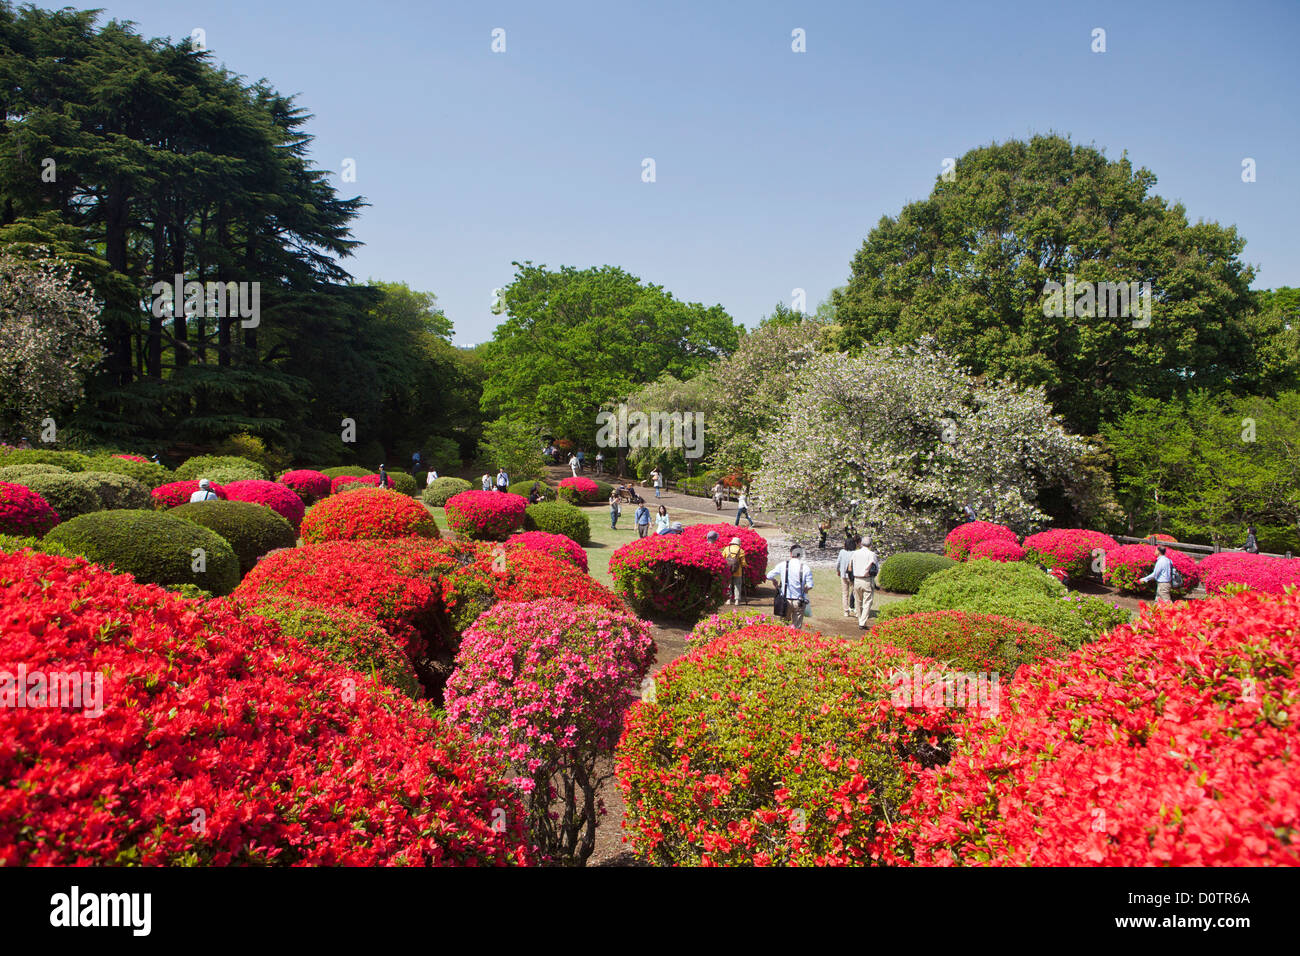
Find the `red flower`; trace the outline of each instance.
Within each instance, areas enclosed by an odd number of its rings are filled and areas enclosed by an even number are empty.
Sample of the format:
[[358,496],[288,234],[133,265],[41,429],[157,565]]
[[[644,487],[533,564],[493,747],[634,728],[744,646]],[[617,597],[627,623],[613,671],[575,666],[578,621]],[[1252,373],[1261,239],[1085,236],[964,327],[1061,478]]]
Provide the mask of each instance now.
[[635,540],[617,550],[610,559],[609,568],[617,590],[637,611],[690,619],[696,619],[717,609],[724,598],[730,575],[727,564],[720,551],[701,540],[689,540],[683,535],[657,535]]
[[956,560],[966,560],[970,549],[977,543],[987,540],[1004,540],[1016,543],[1018,538],[1014,531],[1005,526],[981,521],[975,521],[960,525],[952,530],[945,538],[945,554]]
[[446,502],[445,509],[448,526],[457,533],[472,539],[503,540],[522,526],[528,499],[520,495],[493,491],[469,490],[455,495]]
[[[1155,582],[1141,583],[1140,579],[1151,573],[1159,555],[1156,546],[1138,544],[1118,547],[1107,552],[1104,577],[1104,581],[1125,591],[1153,595],[1156,589]],[[1194,559],[1179,551],[1171,548],[1165,553],[1175,567],[1184,577],[1184,587],[1176,593],[1190,592],[1195,589],[1200,579],[1200,571]]]
[[1063,570],[1069,577],[1079,578],[1085,576],[1101,557],[1097,552],[1108,553],[1119,547],[1118,542],[1103,533],[1081,529],[1052,529],[1028,537],[1024,540],[1023,545],[1027,559],[1053,569]]
[[301,524],[306,510],[300,497],[293,491],[284,485],[274,482],[257,479],[235,481],[225,486],[225,496],[230,500],[261,504],[271,508],[287,520],[297,530]]
[[987,559],[1004,563],[1021,561],[1026,555],[1025,549],[1012,540],[1007,540],[999,538],[990,538],[978,542],[971,546],[968,553],[969,560]]
[[[155,509],[164,510],[188,503],[193,495],[199,488],[199,480],[195,479],[166,483],[151,490]],[[228,495],[222,486],[210,481],[210,490],[216,494],[219,499],[226,500]]]
[[681,537],[686,541],[695,542],[707,545],[707,535],[711,532],[716,532],[718,536],[713,546],[720,552],[727,547],[733,537],[738,537],[746,557],[745,581],[751,586],[756,586],[762,583],[766,572],[768,557],[768,540],[752,529],[724,523],[692,525],[684,529]]
[[564,535],[538,531],[515,533],[506,542],[506,548],[520,547],[546,554],[570,562],[585,572],[588,570],[588,559],[585,550],[571,539]]
[[0,533],[20,537],[42,537],[60,522],[60,517],[40,494],[21,485],[0,481]]
[[281,475],[278,480],[296,493],[307,507],[331,494],[331,481],[329,477],[318,471],[301,469],[288,471]]
[[431,514],[420,502],[397,492],[376,488],[366,489],[330,497],[313,506],[302,523],[301,531],[304,542],[311,543],[338,540],[416,537],[436,538],[440,534]]

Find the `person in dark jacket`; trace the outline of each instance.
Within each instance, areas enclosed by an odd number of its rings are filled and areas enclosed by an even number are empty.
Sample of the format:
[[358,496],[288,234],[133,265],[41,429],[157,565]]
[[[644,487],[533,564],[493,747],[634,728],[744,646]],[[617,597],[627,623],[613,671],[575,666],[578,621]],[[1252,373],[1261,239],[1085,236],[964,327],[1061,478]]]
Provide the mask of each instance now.
[[1258,554],[1259,550],[1254,526],[1248,526],[1247,532],[1247,536],[1244,550],[1249,553]]

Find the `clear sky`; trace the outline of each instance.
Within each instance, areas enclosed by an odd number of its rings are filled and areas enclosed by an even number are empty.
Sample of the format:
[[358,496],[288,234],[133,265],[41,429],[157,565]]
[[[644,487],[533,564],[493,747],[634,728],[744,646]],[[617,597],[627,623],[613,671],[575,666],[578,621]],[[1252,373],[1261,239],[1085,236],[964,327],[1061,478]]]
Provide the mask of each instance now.
[[[1057,2],[721,2],[436,2],[373,0],[107,0],[104,17],[135,21],[143,35],[182,37],[201,27],[216,61],[251,79],[264,77],[313,113],[318,166],[339,171],[346,157],[356,160],[356,183],[339,182],[340,192],[369,200],[353,231],[366,245],[346,264],[356,277],[401,281],[437,295],[463,345],[490,339],[492,289],[510,282],[513,260],[570,266],[618,265],[688,301],[720,304],[748,326],[802,287],[810,309],[848,276],[850,259],[878,218],[928,194],[944,160],[990,142],[1055,131],[1153,170],[1159,195],[1185,204],[1189,217],[1235,225],[1248,241],[1243,258],[1260,269],[1255,288],[1300,284],[1296,215],[1300,207],[1300,4],[1295,1]],[[1242,183],[1242,160],[1256,160],[1256,182]],[[794,29],[806,31],[806,53],[792,52]],[[642,182],[643,159],[654,159],[656,182]],[[1097,27],[1105,29],[1106,52],[1091,52]],[[491,51],[495,28],[505,30],[505,52]]]

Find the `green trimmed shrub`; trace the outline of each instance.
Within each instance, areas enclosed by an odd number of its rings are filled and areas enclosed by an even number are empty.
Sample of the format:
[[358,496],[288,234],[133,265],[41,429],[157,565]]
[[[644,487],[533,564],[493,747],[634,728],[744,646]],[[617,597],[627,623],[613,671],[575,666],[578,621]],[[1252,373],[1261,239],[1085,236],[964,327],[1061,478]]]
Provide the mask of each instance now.
[[219,484],[226,484],[242,480],[270,480],[270,474],[258,463],[241,457],[231,456],[202,455],[189,458],[176,469],[173,477],[173,481],[209,479]]
[[112,472],[88,471],[75,474],[74,480],[82,484],[96,496],[101,510],[148,509],[154,507],[150,487],[124,474]]
[[1022,665],[1049,658],[1056,659],[1066,656],[1067,648],[1056,635],[1038,626],[1005,617],[952,610],[909,615],[875,624],[868,639],[943,662],[947,666],[959,671],[1002,675],[1003,679],[1010,679]]
[[922,584],[930,575],[953,566],[957,562],[945,556],[926,552],[902,552],[890,556],[881,563],[877,580],[878,586],[883,590],[901,593],[916,594]]
[[0,534],[0,552],[6,552],[11,553],[26,548],[42,553],[66,557],[79,557],[78,553],[70,549],[57,544],[33,537],[22,537]]
[[166,585],[165,589],[179,595],[184,598],[189,599],[206,600],[215,597],[212,593],[196,586],[192,584],[187,583],[178,585]]
[[591,529],[588,517],[580,508],[563,501],[551,501],[530,505],[525,509],[524,529],[528,531],[541,531],[564,535],[584,547],[591,542]]
[[[207,528],[164,512],[145,510],[113,510],[85,514],[61,523],[46,536],[46,540],[85,556],[95,563],[114,566],[115,571],[133,574],[138,581],[168,586],[189,583],[217,595],[226,595],[238,585],[240,578],[238,558],[224,538]],[[203,560],[202,570],[194,568],[200,556]],[[192,554],[197,549],[202,549],[203,555]]]
[[376,474],[378,473],[358,466],[336,466],[329,468],[321,469],[320,472],[331,479],[342,476],[357,477],[363,477]]
[[470,482],[460,478],[452,477],[440,477],[422,491],[421,500],[427,505],[434,507],[443,507],[450,498],[473,487]]
[[88,469],[97,472],[109,472],[127,476],[140,482],[149,488],[155,488],[172,480],[170,471],[162,465],[151,461],[141,462],[109,456],[97,456],[92,458]]
[[86,471],[90,466],[90,458],[82,453],[70,451],[61,451],[49,449],[16,449],[6,454],[0,454],[0,466],[8,466],[28,464],[46,464],[58,466],[70,472]]
[[62,521],[93,512],[102,510],[102,504],[94,489],[95,485],[81,481],[81,474],[66,473],[62,474],[40,474],[30,475],[18,483],[41,495],[57,513]]
[[615,490],[615,485],[611,483],[598,479],[593,479],[597,487],[597,496],[595,500],[598,503],[602,503],[607,502],[610,496]]
[[287,520],[267,506],[249,502],[217,500],[184,504],[169,510],[168,514],[196,523],[213,531],[226,540],[238,558],[241,576],[248,573],[260,558],[272,550],[295,547],[298,535]]
[[388,470],[392,489],[400,493],[413,497],[417,497],[419,492],[416,479],[405,471],[397,470]]
[[40,474],[71,474],[67,469],[54,465],[33,463],[0,467],[0,481],[19,484],[23,484],[23,479],[30,476]]
[[556,489],[540,479],[529,479],[511,484],[508,489],[509,493],[517,494],[527,498],[535,482],[544,501],[553,501],[557,499]]

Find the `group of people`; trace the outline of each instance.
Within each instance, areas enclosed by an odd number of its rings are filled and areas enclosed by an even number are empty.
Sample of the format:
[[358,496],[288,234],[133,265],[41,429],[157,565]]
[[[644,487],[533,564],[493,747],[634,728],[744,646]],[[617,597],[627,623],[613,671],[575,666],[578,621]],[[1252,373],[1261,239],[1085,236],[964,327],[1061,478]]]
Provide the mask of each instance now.
[[[503,466],[498,472],[494,479],[490,474],[485,474],[481,476],[481,489],[484,491],[490,491],[495,490],[503,493],[508,492],[510,483],[508,474]],[[536,492],[538,486],[535,482],[533,488]]]

